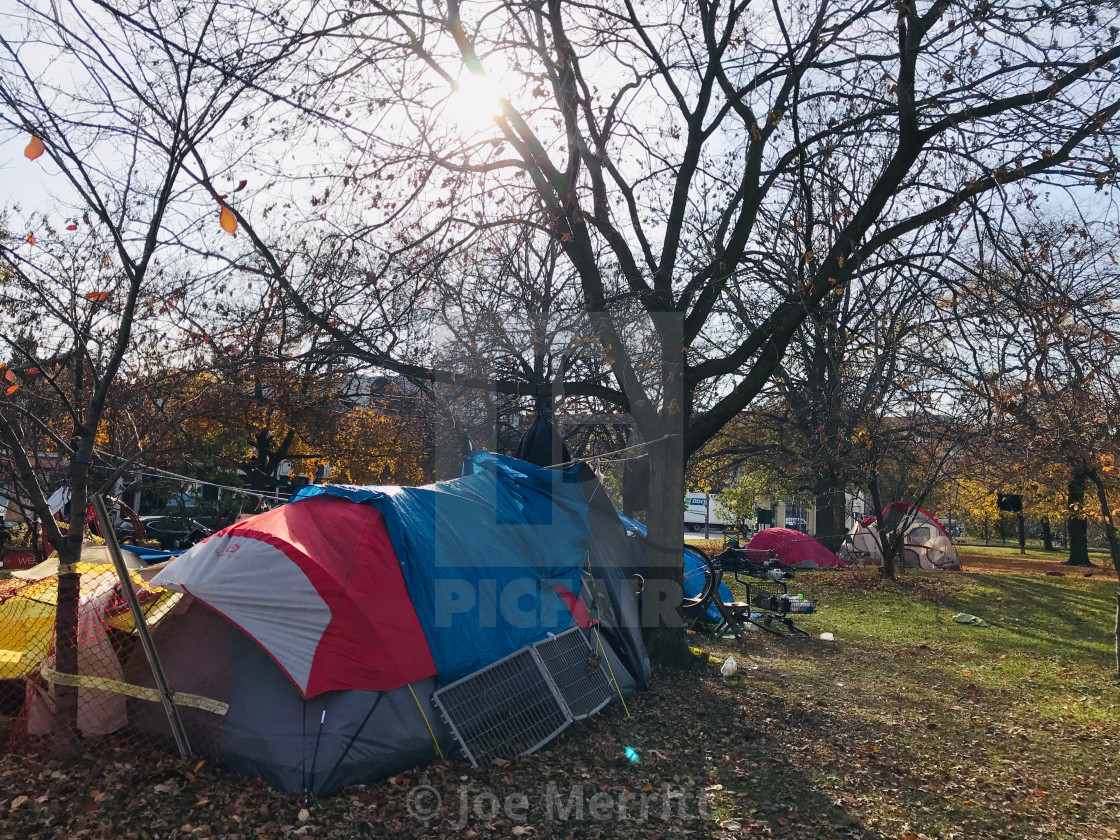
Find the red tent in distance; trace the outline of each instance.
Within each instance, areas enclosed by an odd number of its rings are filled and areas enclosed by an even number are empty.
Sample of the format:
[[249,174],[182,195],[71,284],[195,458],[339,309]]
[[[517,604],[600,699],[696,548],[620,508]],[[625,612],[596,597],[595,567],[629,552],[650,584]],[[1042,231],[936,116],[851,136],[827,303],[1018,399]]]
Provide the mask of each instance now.
[[799,531],[787,528],[775,527],[759,531],[748,543],[747,548],[752,549],[772,550],[780,563],[799,569],[812,570],[820,569],[847,568],[849,564],[841,559],[812,537]]

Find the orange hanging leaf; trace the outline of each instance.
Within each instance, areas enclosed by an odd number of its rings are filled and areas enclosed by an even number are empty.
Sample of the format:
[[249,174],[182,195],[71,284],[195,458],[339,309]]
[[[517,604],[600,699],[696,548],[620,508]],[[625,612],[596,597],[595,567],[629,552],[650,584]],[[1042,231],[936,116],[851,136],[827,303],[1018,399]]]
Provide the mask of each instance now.
[[101,262],[104,263],[109,263],[111,259],[110,256],[106,255],[107,256],[103,256]]
[[30,234],[29,233],[26,239],[26,240],[29,244],[33,246],[33,244],[34,246],[36,241],[34,235]]
[[9,368],[5,373],[5,379],[13,384],[17,381],[14,372]]
[[11,386],[6,389],[6,395],[10,395],[21,387],[17,384]]
[[35,367],[33,367],[28,369],[27,373],[30,375],[36,375],[40,373],[39,369]]
[[43,141],[38,137],[33,135],[29,143],[25,148],[24,153],[25,157],[31,160],[35,160],[44,153],[45,149]]
[[107,300],[109,296],[109,292],[91,292],[84,295],[85,299],[95,302],[103,302]]
[[227,206],[223,205],[220,216],[220,222],[222,229],[234,236],[238,228],[237,220],[232,211]]
[[71,224],[66,226],[66,230],[69,231],[75,231],[78,229],[78,225],[73,223]]

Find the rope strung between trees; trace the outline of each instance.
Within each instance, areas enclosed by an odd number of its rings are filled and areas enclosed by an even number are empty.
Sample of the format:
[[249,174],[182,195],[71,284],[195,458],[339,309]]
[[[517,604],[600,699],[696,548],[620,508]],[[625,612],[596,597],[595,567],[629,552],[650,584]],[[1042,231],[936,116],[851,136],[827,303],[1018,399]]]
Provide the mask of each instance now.
[[[572,459],[568,461],[550,465],[547,469],[556,469],[569,467],[596,459],[603,460],[615,455],[639,449],[644,449],[661,442],[681,436],[677,433],[671,433],[651,441],[635,444],[615,450],[595,455]],[[648,452],[643,452],[642,454],[628,458],[614,459],[608,462],[614,463],[637,459],[646,456]]]

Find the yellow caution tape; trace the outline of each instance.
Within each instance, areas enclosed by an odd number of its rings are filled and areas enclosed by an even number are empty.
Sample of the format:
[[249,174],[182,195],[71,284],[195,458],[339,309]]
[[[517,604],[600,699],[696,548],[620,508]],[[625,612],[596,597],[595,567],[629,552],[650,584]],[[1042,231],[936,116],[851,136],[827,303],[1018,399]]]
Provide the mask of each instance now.
[[[90,675],[78,675],[61,673],[45,665],[41,669],[42,676],[48,683],[85,688],[89,688],[107,691],[153,702],[159,702],[161,697],[157,689],[129,684],[124,682]],[[195,708],[223,716],[228,712],[229,704],[202,696],[181,692],[175,692],[172,699],[176,705]]]

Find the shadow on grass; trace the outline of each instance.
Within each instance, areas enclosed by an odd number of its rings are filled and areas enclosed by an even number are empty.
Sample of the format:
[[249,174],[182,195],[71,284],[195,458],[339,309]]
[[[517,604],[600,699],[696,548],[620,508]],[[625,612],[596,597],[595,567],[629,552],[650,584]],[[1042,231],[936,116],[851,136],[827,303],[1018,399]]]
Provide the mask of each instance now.
[[1115,585],[1099,585],[1089,588],[1073,588],[1051,579],[1014,575],[988,575],[975,585],[954,593],[945,600],[946,605],[959,611],[980,616],[994,626],[1022,639],[1021,647],[1030,654],[1074,656],[1084,661],[1098,661],[1112,649]]

